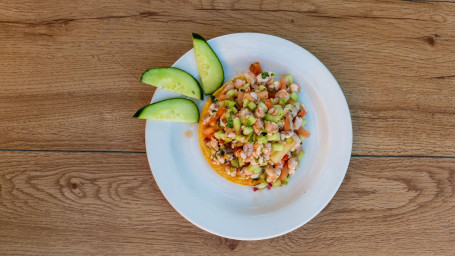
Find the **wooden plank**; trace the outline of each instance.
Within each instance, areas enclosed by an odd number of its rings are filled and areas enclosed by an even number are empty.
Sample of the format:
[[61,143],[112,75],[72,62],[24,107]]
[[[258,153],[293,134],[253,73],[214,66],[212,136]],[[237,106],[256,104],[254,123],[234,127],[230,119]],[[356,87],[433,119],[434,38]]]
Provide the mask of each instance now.
[[455,159],[379,158],[353,158],[345,180],[331,203],[314,219],[304,226],[289,234],[270,240],[251,242],[228,240],[206,233],[183,219],[166,201],[158,189],[148,168],[145,154],[44,153],[0,152],[0,253],[7,255],[89,255],[196,254],[201,255],[233,252],[244,255],[274,255],[278,252],[287,254],[332,255],[450,255],[455,249]]
[[185,2],[136,1],[126,4],[120,1],[105,3],[82,2],[63,4],[48,2],[11,1],[0,3],[1,56],[0,71],[2,89],[0,93],[0,149],[93,150],[144,151],[143,134],[144,122],[131,119],[132,114],[151,99],[153,88],[140,84],[137,79],[146,68],[171,65],[177,58],[192,47],[189,32],[197,31],[209,38],[229,33],[249,31],[270,33],[293,41],[312,52],[327,65],[339,82],[350,105],[354,129],[353,155],[428,155],[455,156],[455,111],[455,47],[455,5],[451,3],[426,3],[402,1],[273,1],[237,1],[230,3],[223,1],[194,0]]

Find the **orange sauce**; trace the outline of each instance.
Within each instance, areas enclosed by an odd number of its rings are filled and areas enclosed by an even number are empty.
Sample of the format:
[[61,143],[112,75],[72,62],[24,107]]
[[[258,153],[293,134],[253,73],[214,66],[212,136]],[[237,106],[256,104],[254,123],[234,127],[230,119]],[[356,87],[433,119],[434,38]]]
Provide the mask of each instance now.
[[[245,179],[239,176],[233,177],[227,174],[225,170],[225,165],[217,165],[212,162],[210,158],[211,154],[210,148],[206,144],[202,135],[203,129],[207,127],[202,124],[203,116],[204,118],[208,114],[208,110],[213,101],[209,98],[206,103],[201,113],[199,126],[198,131],[200,147],[203,155],[210,167],[217,173],[224,178],[232,182],[237,184],[249,186],[252,182],[252,178]],[[216,97],[222,92],[227,83],[226,83],[213,94]]]
[[186,138],[191,138],[193,136],[193,132],[191,130],[187,130],[184,134]]

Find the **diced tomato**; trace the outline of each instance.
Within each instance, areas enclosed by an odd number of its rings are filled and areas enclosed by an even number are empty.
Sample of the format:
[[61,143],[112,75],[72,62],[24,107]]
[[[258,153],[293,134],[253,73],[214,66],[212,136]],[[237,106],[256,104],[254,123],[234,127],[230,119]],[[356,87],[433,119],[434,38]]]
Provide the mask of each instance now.
[[266,99],[264,102],[264,103],[267,107],[269,109],[273,107],[273,104],[270,99]]
[[217,112],[217,113],[213,119],[212,119],[210,124],[212,125],[210,126],[215,126],[216,124],[216,123],[221,116],[225,113],[226,109],[225,107],[220,107]]
[[289,173],[289,169],[286,161],[285,165],[284,165],[280,175],[280,179],[283,180],[285,180],[287,177]]
[[285,161],[289,158],[289,156],[287,153],[283,158],[282,160]]
[[216,127],[210,126],[208,127],[204,129],[203,128],[202,134],[205,138],[209,137],[218,130]]
[[260,62],[254,62],[249,68],[250,71],[257,76],[258,75],[262,73],[262,69],[260,64],[258,63]]
[[227,98],[225,94],[221,94],[218,98],[219,101],[223,101],[227,99]]
[[301,104],[300,103],[301,108],[300,112],[298,112],[297,116],[302,117],[304,117],[306,114],[307,113],[305,107]]
[[310,137],[310,132],[306,130],[302,127],[300,127],[297,131],[298,134],[306,138]]
[[280,81],[280,89],[282,89],[286,90],[287,80],[285,77],[282,77]]
[[291,129],[291,125],[290,121],[291,122],[289,114],[287,114],[285,118],[284,127],[285,131],[290,131]]

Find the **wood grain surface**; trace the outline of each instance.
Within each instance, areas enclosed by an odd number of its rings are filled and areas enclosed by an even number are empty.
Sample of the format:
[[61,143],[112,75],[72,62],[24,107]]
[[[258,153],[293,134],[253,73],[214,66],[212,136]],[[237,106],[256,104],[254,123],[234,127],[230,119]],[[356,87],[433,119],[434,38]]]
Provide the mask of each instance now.
[[64,4],[54,2],[7,1],[0,4],[0,43],[2,89],[0,93],[0,134],[0,149],[93,150],[102,151],[144,151],[143,134],[143,123],[131,118],[136,110],[150,101],[154,89],[138,82],[140,75],[146,68],[170,65],[193,46],[189,37],[192,31],[198,32],[209,38],[229,33],[248,31],[270,33],[293,41],[315,54],[332,72],[339,82],[347,98],[352,114],[355,135],[353,153],[359,155],[384,155],[455,156],[455,111],[455,5],[450,3],[414,3],[407,1],[315,1],[297,2],[289,1],[172,1],[163,4],[159,1],[106,2],[80,1]]
[[[261,255],[454,255],[455,248],[455,1],[342,0],[241,0],[233,1],[211,0],[164,1],[154,0],[118,1],[6,1],[0,2],[0,255],[216,255],[220,254]],[[171,207],[159,190],[150,172],[145,153],[143,121],[131,119],[136,110],[149,102],[155,89],[140,83],[138,78],[146,68],[170,65],[192,47],[191,32],[197,32],[208,39],[226,34],[240,32],[258,32],[271,34],[293,41],[311,52],[325,64],[339,82],[350,107],[354,134],[353,155],[345,180],[333,200],[318,216],[296,231],[270,240],[250,242],[230,240],[207,233],[188,222]]]
[[0,182],[1,186],[0,213],[0,253],[6,252],[10,255],[143,255],[187,253],[192,254],[234,253],[245,255],[274,255],[278,253],[322,255],[448,255],[455,250],[454,190],[455,184],[455,159],[387,158],[352,158],[350,169],[342,186],[332,201],[321,214],[301,228],[291,233],[274,239],[252,242],[236,241],[221,238],[201,230],[184,219],[170,206],[160,192],[149,171],[145,154],[115,154],[28,152],[2,152],[0,156]]

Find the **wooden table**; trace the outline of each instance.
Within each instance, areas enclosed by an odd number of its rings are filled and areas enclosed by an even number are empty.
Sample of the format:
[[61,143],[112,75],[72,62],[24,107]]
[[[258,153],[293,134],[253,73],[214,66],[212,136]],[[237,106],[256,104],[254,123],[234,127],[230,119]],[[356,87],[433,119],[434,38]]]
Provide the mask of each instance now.
[[[301,255],[455,255],[455,1],[352,1],[324,0],[294,1],[290,0],[270,1],[241,0],[232,2],[205,0],[175,1],[133,1],[67,1],[1,1],[0,9],[0,255],[142,255],[165,254],[220,254],[233,252],[244,255],[273,255],[277,253]],[[313,53],[331,70],[345,93],[352,114],[354,137],[352,157],[346,177],[339,191],[325,210],[307,224],[291,233],[271,240],[249,242],[229,240],[207,233],[189,223],[172,208],[160,192],[149,170],[144,147],[144,122],[132,119],[132,114],[151,99],[155,89],[138,82],[140,75],[146,68],[170,65],[192,47],[191,32],[198,32],[208,39],[225,34],[245,31],[269,33],[291,40]]]

